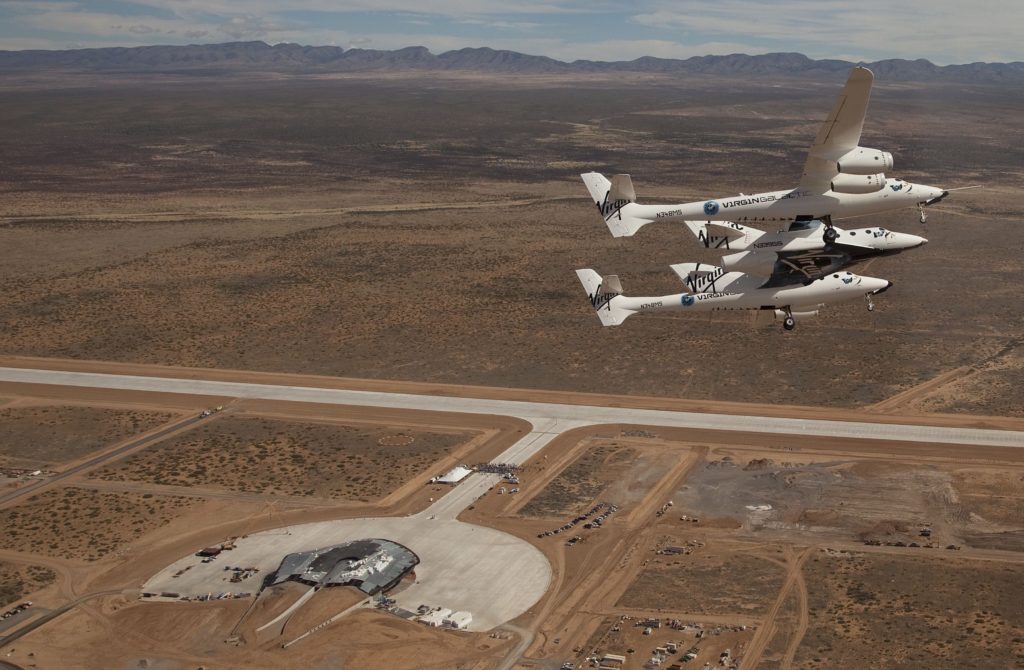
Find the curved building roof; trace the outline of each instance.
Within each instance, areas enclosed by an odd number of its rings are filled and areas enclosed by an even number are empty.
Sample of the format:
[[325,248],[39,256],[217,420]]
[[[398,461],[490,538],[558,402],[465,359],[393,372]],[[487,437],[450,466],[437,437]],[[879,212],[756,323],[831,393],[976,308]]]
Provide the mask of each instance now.
[[292,579],[319,586],[352,585],[371,595],[394,585],[420,561],[416,554],[401,544],[383,539],[363,539],[309,551],[289,554],[284,558],[271,583],[276,584]]

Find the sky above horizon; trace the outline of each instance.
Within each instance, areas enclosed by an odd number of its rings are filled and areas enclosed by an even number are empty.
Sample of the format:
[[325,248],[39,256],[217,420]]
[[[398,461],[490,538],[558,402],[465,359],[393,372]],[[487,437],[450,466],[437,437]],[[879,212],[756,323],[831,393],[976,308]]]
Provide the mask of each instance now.
[[521,0],[515,4],[496,0],[298,0],[291,2],[255,0],[0,0],[0,50],[52,49],[163,44],[195,44],[253,40],[380,49],[425,46],[435,53],[466,47],[492,47],[566,60],[630,60],[644,55],[670,58],[741,53],[801,52],[815,59],[834,58],[852,61],[925,58],[940,65],[981,61],[1004,62],[1024,60],[1018,29],[1024,24],[1024,3],[986,0],[965,3],[948,0],[815,0],[688,0],[640,0],[630,3],[572,0]]

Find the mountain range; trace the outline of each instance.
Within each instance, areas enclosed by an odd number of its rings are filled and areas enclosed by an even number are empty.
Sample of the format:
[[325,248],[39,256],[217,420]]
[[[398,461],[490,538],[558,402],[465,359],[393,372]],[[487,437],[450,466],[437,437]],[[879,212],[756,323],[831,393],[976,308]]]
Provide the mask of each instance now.
[[[419,70],[430,71],[466,71],[529,74],[556,74],[624,72],[676,74],[745,75],[812,75],[846,71],[856,63],[843,60],[815,60],[799,53],[775,53],[752,56],[739,54],[672,59],[648,57],[612,62],[584,60],[565,62],[551,58],[483,47],[454,50],[435,55],[425,47],[413,46],[395,50],[348,49],[332,46],[306,46],[288,43],[269,45],[261,41],[203,45],[122,47],[58,50],[0,51],[0,72],[55,70],[86,72],[177,73],[207,74],[221,72],[267,71],[300,73]],[[881,77],[891,81],[1018,82],[1024,80],[1024,62],[985,63],[939,66],[925,60],[888,59],[865,64]]]

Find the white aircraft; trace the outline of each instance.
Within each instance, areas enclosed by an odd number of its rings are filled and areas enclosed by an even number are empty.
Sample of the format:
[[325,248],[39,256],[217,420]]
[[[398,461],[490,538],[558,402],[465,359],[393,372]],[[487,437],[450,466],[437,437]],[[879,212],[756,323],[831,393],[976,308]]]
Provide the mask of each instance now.
[[821,127],[809,153],[799,185],[794,189],[721,198],[675,205],[643,205],[635,203],[636,195],[629,175],[615,175],[610,181],[599,173],[593,172],[580,175],[614,237],[631,236],[643,226],[654,221],[689,220],[720,221],[796,221],[819,219],[825,223],[825,241],[832,242],[837,234],[830,219],[873,214],[910,206],[918,206],[922,224],[926,219],[924,207],[940,201],[949,194],[947,190],[886,177],[885,173],[893,167],[892,153],[858,146],[874,76],[867,68],[855,67],[833,109]]
[[874,309],[871,296],[883,292],[893,285],[887,280],[855,275],[849,272],[836,273],[802,283],[773,286],[771,280],[704,264],[685,263],[670,266],[683,281],[687,289],[684,293],[655,297],[625,297],[619,277],[613,275],[603,278],[591,269],[580,269],[576,271],[603,326],[618,326],[628,317],[639,312],[671,310],[699,312],[725,310],[756,310],[782,320],[785,330],[792,330],[798,318],[816,316],[819,308],[828,304],[843,302],[863,296],[868,300],[868,310]]
[[833,226],[837,238],[831,243],[825,242],[824,236],[828,229],[824,223],[818,220],[794,222],[788,230],[771,233],[732,222],[684,221],[685,225],[705,248],[731,253],[722,256],[720,265],[727,270],[748,272],[765,276],[772,275],[772,281],[781,282],[788,273],[790,283],[831,273],[873,257],[891,255],[926,244],[928,239],[915,235],[889,231],[881,227],[850,229],[846,230]]

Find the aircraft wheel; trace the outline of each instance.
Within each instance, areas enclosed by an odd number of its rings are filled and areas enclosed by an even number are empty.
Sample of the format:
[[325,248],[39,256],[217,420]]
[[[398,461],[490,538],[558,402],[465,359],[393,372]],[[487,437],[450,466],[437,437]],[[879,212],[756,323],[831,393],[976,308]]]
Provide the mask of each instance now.
[[867,307],[868,311],[871,312],[874,310],[874,305],[873,303],[869,303]]
[[835,242],[837,238],[838,234],[834,228],[827,228],[823,235],[823,238],[826,243],[831,244]]
[[794,329],[796,324],[795,319],[791,316],[786,316],[783,322],[783,326],[785,330],[790,331]]

